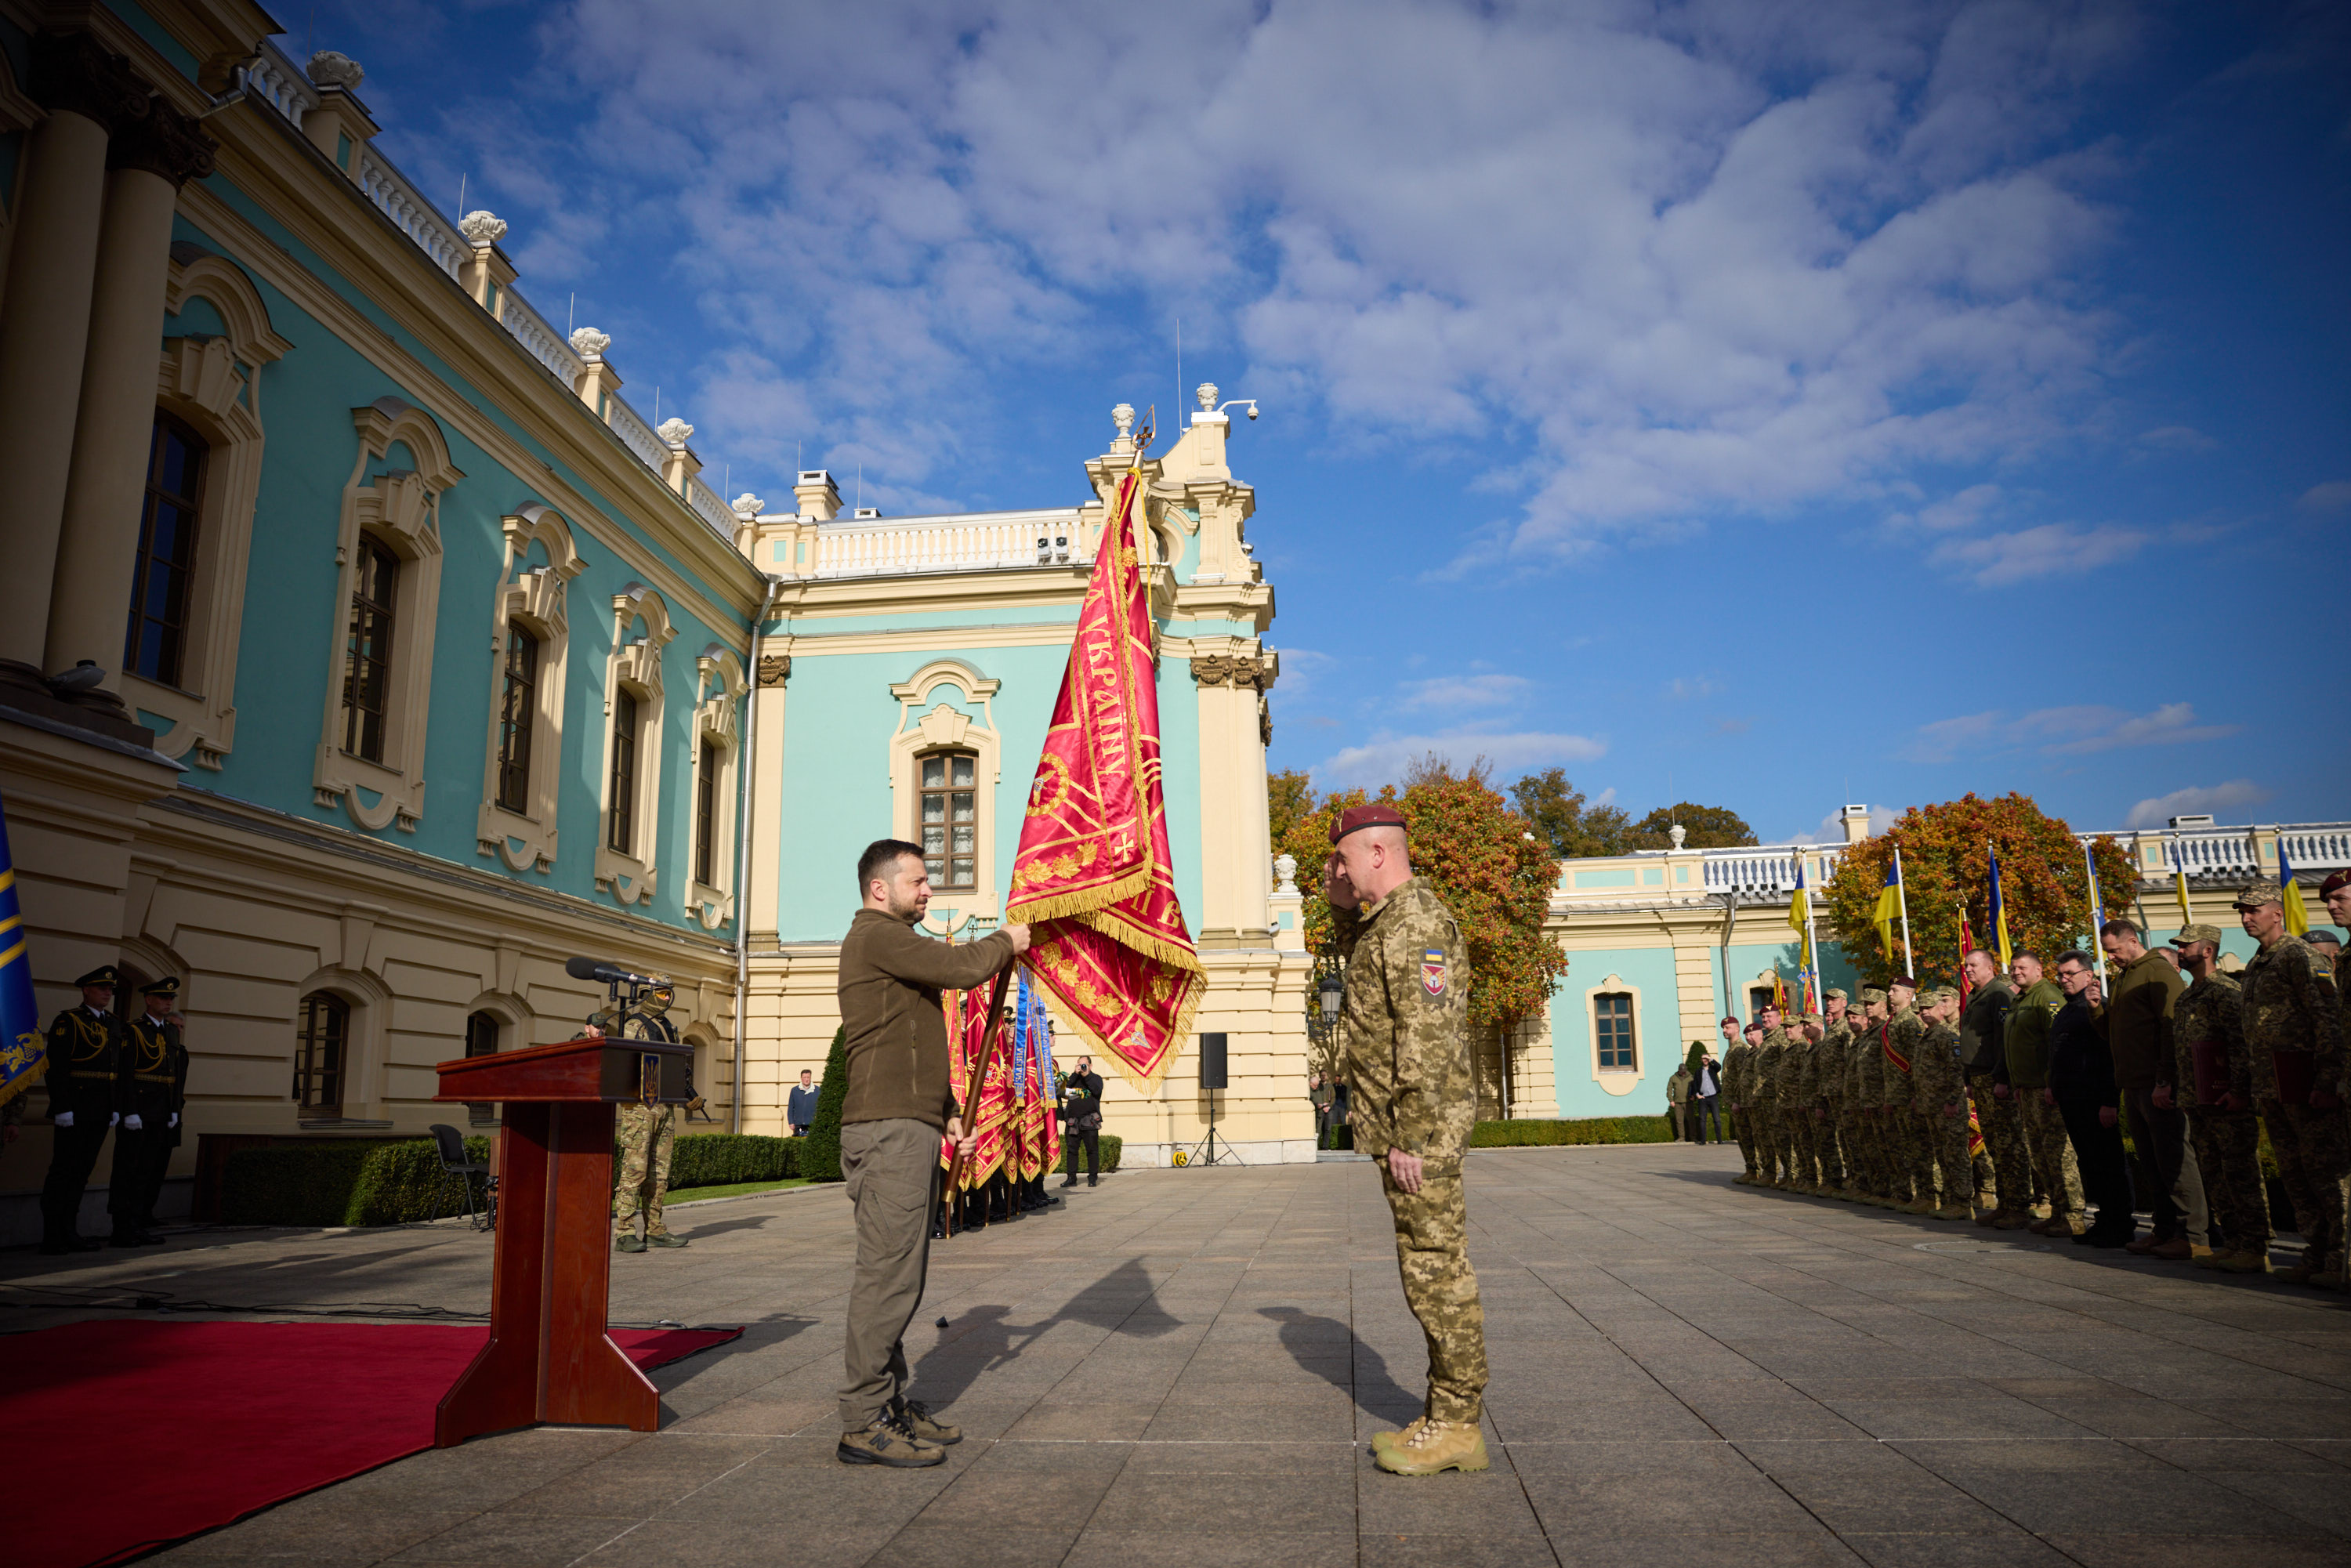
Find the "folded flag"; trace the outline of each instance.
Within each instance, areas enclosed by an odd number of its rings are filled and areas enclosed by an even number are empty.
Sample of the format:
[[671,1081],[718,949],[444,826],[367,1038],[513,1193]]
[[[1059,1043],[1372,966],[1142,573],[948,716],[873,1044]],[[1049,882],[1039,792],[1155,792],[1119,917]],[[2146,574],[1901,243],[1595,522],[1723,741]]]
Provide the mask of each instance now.
[[5,810],[0,810],[0,1104],[5,1104],[41,1080],[46,1069],[46,1042],[40,1026],[28,945],[6,832]]

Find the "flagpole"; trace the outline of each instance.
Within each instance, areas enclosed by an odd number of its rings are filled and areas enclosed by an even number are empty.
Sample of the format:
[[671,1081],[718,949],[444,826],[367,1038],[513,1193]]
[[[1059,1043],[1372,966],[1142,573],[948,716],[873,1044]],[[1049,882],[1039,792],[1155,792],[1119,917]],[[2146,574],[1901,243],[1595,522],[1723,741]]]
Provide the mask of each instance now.
[[1905,957],[1905,977],[1916,979],[1916,967],[1907,906],[1907,879],[1902,869],[1900,850],[1897,843],[1895,849],[1897,898],[1900,910]]
[[1820,969],[1820,951],[1815,934],[1813,902],[1808,895],[1806,903],[1805,942],[1813,968],[1813,983],[1815,994],[1820,999],[1816,1005],[1824,1009],[1824,988]]
[[984,1085],[987,1069],[990,1065],[1000,1033],[1001,1012],[1014,966],[1008,965],[996,977],[990,999],[988,1018],[984,1027],[982,1047],[968,1069],[960,1106],[966,1137],[958,1140],[951,1161],[946,1191],[951,1217],[969,1143],[977,1137],[977,1102]]
[[2084,848],[2089,903],[2090,938],[2096,966],[2098,980],[2103,992],[2107,976],[2102,940],[2104,918],[2091,842],[2085,841]]

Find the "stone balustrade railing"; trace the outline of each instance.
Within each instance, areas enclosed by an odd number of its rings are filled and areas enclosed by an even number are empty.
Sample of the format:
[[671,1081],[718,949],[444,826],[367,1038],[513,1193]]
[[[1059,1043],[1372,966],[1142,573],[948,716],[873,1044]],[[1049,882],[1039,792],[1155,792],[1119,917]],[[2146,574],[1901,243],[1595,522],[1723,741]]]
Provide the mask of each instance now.
[[442,219],[438,212],[415,193],[398,171],[371,148],[360,148],[357,157],[357,183],[363,194],[434,261],[455,278],[461,263],[471,256],[471,250],[453,225]]
[[737,519],[717,492],[695,476],[688,480],[685,497],[692,509],[722,536],[731,538]]
[[605,413],[607,423],[626,446],[642,461],[657,473],[661,472],[666,460],[667,448],[645,420],[617,393],[610,396]]
[[317,90],[302,69],[268,41],[265,40],[256,59],[247,66],[245,76],[249,97],[266,103],[298,130],[308,110],[319,101]]
[[807,575],[822,578],[1061,567],[1091,563],[1099,527],[1081,528],[1078,510],[1065,509],[945,517],[908,517],[820,525]]
[[504,294],[500,320],[511,336],[565,385],[576,389],[585,371],[585,361],[569,345],[520,295],[508,288]]

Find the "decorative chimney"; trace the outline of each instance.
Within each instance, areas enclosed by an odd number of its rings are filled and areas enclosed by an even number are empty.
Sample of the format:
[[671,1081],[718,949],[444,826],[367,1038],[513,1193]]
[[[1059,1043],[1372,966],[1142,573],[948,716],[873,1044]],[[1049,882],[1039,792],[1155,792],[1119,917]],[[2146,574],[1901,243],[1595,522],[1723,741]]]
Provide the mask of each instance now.
[[320,103],[302,115],[302,133],[350,178],[359,180],[359,150],[381,130],[355,93],[365,76],[360,65],[337,51],[319,51],[312,56],[306,71],[319,93]]
[[1869,837],[1870,812],[1867,804],[1846,804],[1842,809],[1840,816],[1847,844],[1857,843]]
[[819,522],[829,522],[837,517],[841,508],[841,497],[829,470],[799,471],[794,488],[799,516]]

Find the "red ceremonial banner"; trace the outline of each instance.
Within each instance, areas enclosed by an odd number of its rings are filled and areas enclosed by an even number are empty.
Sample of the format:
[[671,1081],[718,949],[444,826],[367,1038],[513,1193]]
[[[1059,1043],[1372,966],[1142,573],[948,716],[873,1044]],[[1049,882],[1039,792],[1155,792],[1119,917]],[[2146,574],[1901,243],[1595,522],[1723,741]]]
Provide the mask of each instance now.
[[1137,464],[1123,477],[1102,539],[1050,729],[1032,786],[1013,871],[1006,918],[1034,926],[1027,966],[1059,1013],[1143,1092],[1152,1092],[1170,1067],[1207,987],[1173,884],[1161,777],[1160,731],[1150,614],[1133,517],[1143,480]]
[[[1008,1159],[1017,1134],[1008,1050],[999,1039],[988,1062],[974,1105],[965,1108],[964,1121],[976,1135],[975,1148],[963,1166],[957,1186],[964,1191],[984,1185]],[[972,1067],[979,1059],[987,1034],[988,991],[946,992],[943,999],[949,1036],[953,1083],[967,1083]],[[953,1145],[942,1138],[942,1166],[953,1170]]]

